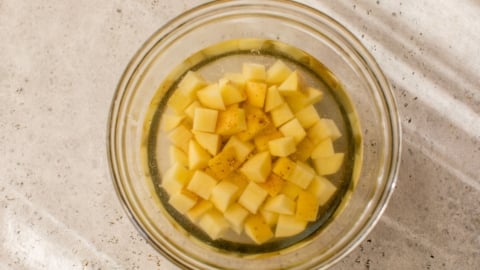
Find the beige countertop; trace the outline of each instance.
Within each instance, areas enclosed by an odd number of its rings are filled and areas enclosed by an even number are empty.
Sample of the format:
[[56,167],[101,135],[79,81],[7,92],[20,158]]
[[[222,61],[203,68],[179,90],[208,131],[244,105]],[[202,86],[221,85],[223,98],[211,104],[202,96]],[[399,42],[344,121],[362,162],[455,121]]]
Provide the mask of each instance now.
[[[143,0],[120,1],[0,0],[0,269],[177,269],[148,245],[126,216],[112,185],[106,155],[107,116],[116,85],[129,60],[145,40],[165,22],[182,12],[205,1]],[[397,187],[383,217],[361,245],[332,269],[480,269],[480,2],[475,0],[371,1],[310,1],[303,2],[329,14],[350,29],[372,53],[389,78],[400,109],[403,137],[402,161]]]

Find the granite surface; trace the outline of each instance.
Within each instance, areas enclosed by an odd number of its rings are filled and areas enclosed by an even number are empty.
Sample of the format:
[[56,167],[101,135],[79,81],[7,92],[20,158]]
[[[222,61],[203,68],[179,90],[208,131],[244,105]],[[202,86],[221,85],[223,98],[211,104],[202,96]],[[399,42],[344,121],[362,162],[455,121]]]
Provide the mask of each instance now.
[[[148,245],[126,216],[113,189],[106,157],[106,130],[108,112],[116,85],[125,66],[142,43],[158,28],[168,20],[188,9],[205,1],[149,0],[74,1],[54,0],[0,0],[0,269],[177,269]],[[402,163],[396,190],[383,217],[362,244],[332,269],[480,269],[480,18],[480,2],[475,0],[371,1],[310,1],[303,2],[327,13],[349,28],[364,44],[374,56],[389,78],[400,109],[403,137]]]

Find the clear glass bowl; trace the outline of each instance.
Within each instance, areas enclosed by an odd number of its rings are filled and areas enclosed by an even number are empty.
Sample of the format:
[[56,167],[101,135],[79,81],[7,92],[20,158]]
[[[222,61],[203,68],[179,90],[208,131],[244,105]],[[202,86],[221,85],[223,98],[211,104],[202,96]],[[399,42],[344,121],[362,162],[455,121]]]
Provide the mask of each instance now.
[[[337,22],[325,14],[301,4],[287,1],[217,1],[197,7],[172,20],[155,33],[140,49],[132,59],[119,82],[112,105],[109,121],[108,151],[114,186],[131,220],[152,246],[173,262],[184,268],[201,269],[245,269],[245,264],[250,269],[301,269],[324,268],[331,266],[359,244],[377,222],[385,208],[395,185],[399,163],[401,134],[395,102],[387,80],[371,55],[351,33]],[[317,66],[317,60],[325,66],[323,81],[344,99],[348,125],[358,127],[351,132],[351,159],[356,161],[346,176],[352,179],[346,188],[344,197],[336,206],[330,219],[305,237],[283,247],[249,252],[236,252],[207,243],[192,235],[188,226],[181,226],[167,212],[158,193],[158,178],[151,173],[157,170],[161,176],[163,169],[163,160],[168,154],[162,143],[155,145],[158,162],[149,158],[149,134],[158,121],[159,110],[151,109],[163,106],[171,93],[171,87],[186,70],[201,63],[202,59],[218,55],[218,50],[212,53],[205,49],[219,43],[238,39],[269,40],[268,44],[288,44],[305,52],[292,57],[299,63],[308,66]],[[243,48],[252,52],[247,59],[264,58],[262,47],[265,43],[254,42]],[[212,70],[223,70],[226,66],[222,66]]]

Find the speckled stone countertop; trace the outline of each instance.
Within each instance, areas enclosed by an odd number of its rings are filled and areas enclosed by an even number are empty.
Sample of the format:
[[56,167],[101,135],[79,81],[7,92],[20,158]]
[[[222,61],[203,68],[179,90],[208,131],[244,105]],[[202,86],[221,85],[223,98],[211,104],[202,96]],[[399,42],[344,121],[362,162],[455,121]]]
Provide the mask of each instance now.
[[[106,155],[107,116],[116,85],[129,60],[144,41],[165,22],[182,12],[205,1],[149,0],[113,1],[15,0],[0,0],[0,269],[177,269],[148,245],[126,216],[112,185]],[[385,214],[363,243],[332,269],[480,269],[480,2],[475,0],[371,1],[310,1],[303,2],[327,13],[349,28],[373,54],[389,78],[399,105],[403,130],[403,152],[398,184]]]

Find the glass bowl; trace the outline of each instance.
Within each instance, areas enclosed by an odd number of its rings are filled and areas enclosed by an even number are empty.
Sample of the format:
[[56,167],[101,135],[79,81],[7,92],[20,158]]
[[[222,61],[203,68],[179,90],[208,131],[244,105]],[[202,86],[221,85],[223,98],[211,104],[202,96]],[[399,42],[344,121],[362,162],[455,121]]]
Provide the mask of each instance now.
[[[195,269],[245,269],[245,264],[250,269],[300,269],[327,268],[342,258],[362,241],[378,221],[387,204],[395,185],[399,163],[401,133],[395,101],[387,80],[371,55],[349,31],[326,14],[299,3],[287,1],[241,1],[215,1],[195,8],[177,17],[158,30],[139,50],[132,59],[120,80],[112,104],[108,127],[108,155],[115,189],[131,220],[148,242],[167,258],[181,267]],[[246,59],[269,64],[277,57],[283,57],[290,65],[303,70],[314,70],[318,76],[306,77],[309,82],[325,90],[327,103],[342,100],[341,105],[319,108],[320,113],[340,122],[340,128],[345,135],[338,145],[346,152],[347,167],[332,180],[343,194],[333,203],[328,218],[315,223],[300,237],[270,245],[256,247],[247,245],[232,246],[220,241],[208,241],[195,228],[176,219],[166,205],[159,185],[167,163],[168,149],[160,136],[155,137],[166,104],[180,78],[189,70],[198,70],[207,76],[228,70]]]

